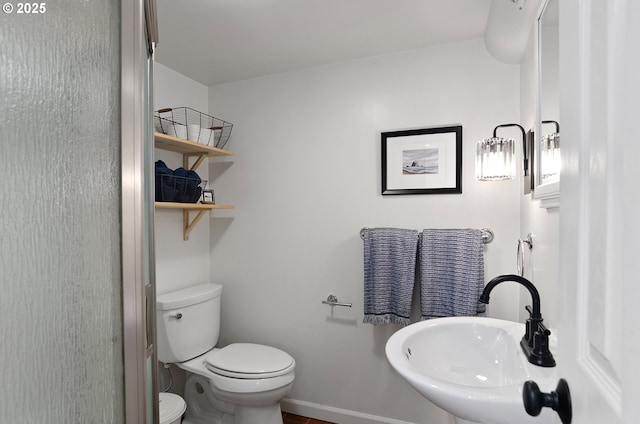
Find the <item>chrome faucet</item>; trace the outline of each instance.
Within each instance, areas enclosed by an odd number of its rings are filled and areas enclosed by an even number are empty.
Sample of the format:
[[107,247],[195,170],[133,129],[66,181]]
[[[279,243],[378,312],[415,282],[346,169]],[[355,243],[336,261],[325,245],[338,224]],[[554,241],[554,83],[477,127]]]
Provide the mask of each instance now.
[[529,313],[529,318],[526,322],[526,328],[525,333],[521,340],[520,344],[530,363],[544,367],[554,367],[556,363],[549,349],[548,337],[551,333],[543,324],[543,319],[540,310],[540,297],[536,288],[529,280],[517,275],[510,274],[496,277],[487,283],[479,299],[479,301],[485,304],[489,303],[490,293],[498,284],[508,281],[512,281],[523,285],[529,292],[532,298],[532,306],[526,306],[525,308]]

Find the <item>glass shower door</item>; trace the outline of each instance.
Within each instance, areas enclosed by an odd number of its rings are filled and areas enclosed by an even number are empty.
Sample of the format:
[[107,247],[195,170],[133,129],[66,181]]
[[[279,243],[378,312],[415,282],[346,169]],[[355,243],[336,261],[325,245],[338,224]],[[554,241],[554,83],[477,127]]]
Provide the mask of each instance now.
[[122,423],[126,410],[123,358],[123,332],[122,247],[121,90],[120,3],[109,0],[69,0],[46,2],[46,14],[10,13],[16,2],[6,3],[0,18],[0,113],[2,120],[0,167],[0,216],[3,222],[0,240],[0,372],[3,381],[0,390],[0,423]]

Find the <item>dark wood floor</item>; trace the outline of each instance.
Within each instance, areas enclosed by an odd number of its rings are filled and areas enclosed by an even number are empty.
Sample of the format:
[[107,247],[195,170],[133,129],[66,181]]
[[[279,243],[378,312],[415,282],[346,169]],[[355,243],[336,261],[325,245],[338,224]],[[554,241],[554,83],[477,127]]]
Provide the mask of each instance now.
[[283,420],[284,424],[335,424],[329,422],[315,419],[292,414],[283,412]]

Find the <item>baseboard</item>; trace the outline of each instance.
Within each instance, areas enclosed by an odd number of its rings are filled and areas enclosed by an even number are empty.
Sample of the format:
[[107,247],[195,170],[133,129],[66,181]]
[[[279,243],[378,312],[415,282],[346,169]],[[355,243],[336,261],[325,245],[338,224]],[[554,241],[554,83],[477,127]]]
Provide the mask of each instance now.
[[303,401],[286,398],[281,401],[281,409],[285,412],[308,417],[339,424],[372,424],[376,423],[387,424],[415,424],[410,422],[393,419],[385,417],[362,413],[354,411]]

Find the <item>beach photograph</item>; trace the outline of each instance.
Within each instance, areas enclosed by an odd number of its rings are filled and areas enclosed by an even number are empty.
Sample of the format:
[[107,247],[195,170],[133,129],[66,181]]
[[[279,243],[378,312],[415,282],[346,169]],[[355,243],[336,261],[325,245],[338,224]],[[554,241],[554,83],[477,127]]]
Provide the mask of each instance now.
[[428,174],[438,174],[438,148],[424,148],[422,149],[418,149],[402,150],[402,171],[403,175]]

